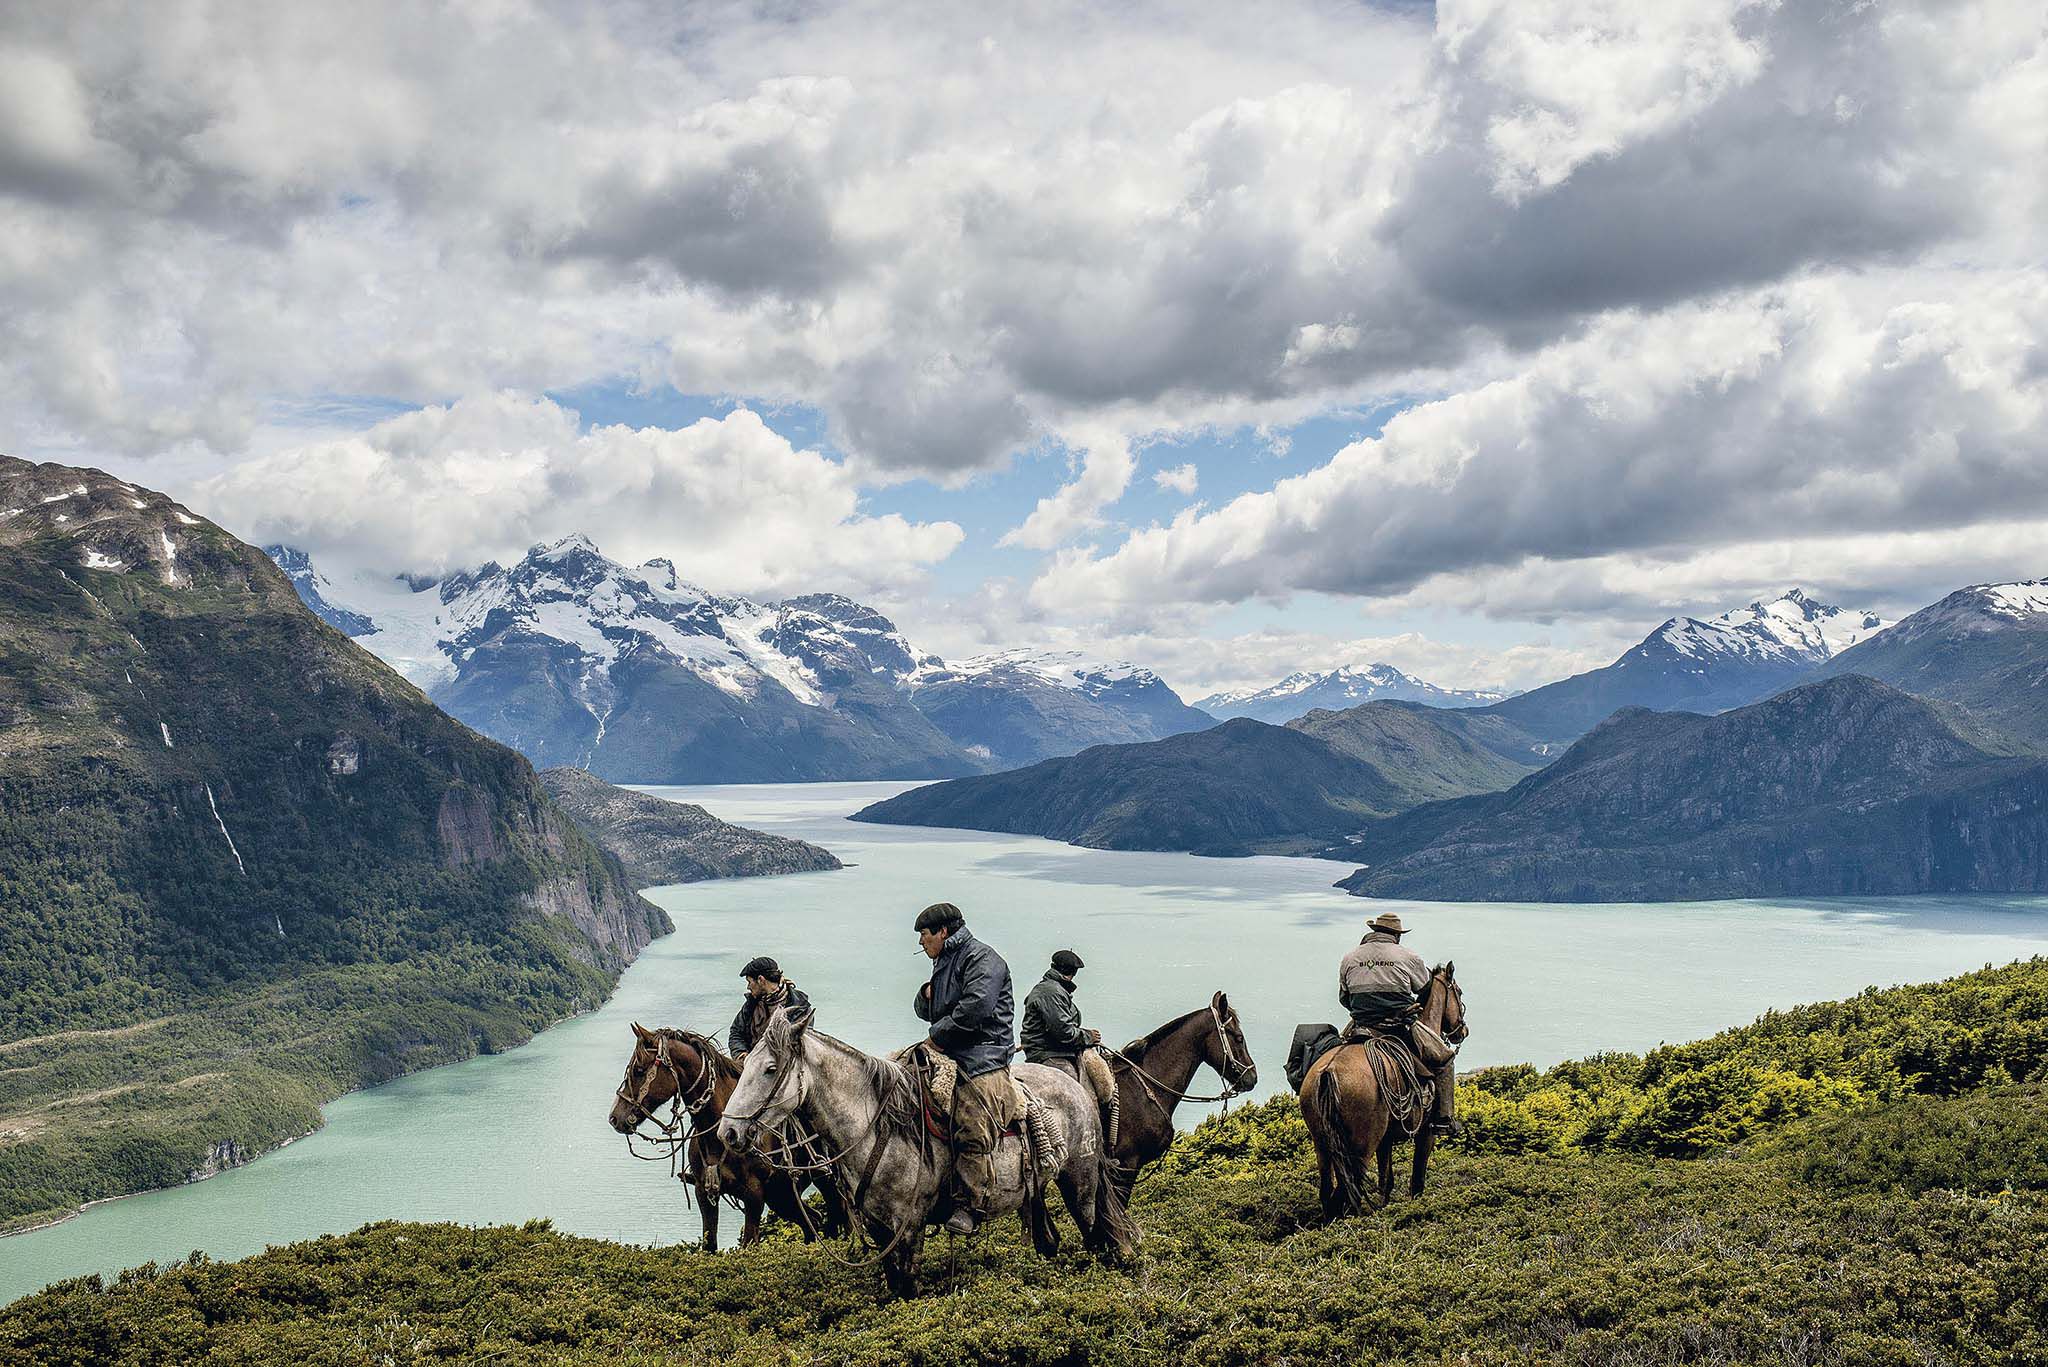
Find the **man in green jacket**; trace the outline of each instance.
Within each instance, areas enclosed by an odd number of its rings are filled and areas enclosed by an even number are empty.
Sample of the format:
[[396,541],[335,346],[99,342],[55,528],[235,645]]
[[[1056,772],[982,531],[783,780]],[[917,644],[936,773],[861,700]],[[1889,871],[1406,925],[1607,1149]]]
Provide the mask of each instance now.
[[1083,1027],[1081,1015],[1071,996],[1077,987],[1076,976],[1085,964],[1072,949],[1061,949],[1052,956],[1050,968],[1026,997],[1020,1041],[1027,1062],[1049,1065],[1079,1079],[1079,1054],[1100,1042],[1100,1033]]

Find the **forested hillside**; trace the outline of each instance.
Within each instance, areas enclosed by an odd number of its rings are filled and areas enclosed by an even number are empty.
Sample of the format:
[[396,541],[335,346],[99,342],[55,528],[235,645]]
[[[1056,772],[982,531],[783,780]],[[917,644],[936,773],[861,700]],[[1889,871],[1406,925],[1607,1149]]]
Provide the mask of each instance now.
[[[1600,1056],[1550,1070],[1490,1069],[1460,1088],[1472,1135],[1439,1155],[1423,1198],[1319,1228],[1312,1152],[1295,1102],[1284,1096],[1201,1124],[1140,1184],[1134,1207],[1146,1236],[1136,1267],[1106,1270],[1069,1243],[1056,1260],[1039,1259],[1007,1223],[973,1242],[928,1249],[931,1293],[911,1303],[881,1303],[877,1276],[830,1243],[805,1247],[786,1236],[732,1255],[636,1248],[555,1234],[544,1223],[494,1229],[386,1223],[228,1263],[193,1262],[65,1283],[0,1311],[0,1364],[389,1363],[1053,1364],[1568,1363],[1589,1367],[1661,1363],[2027,1363],[2048,1357],[2048,959],[1920,987],[1868,992],[1643,1056]],[[1582,1116],[1604,1110],[1617,1120],[1597,1142]]]
[[285,576],[260,552],[160,495],[92,470],[0,459],[0,774],[0,1227],[227,1164],[317,1124],[317,1102],[363,1082],[516,1042],[550,1021],[601,1002],[620,969],[668,920],[629,888],[621,869],[552,804],[525,759],[453,722],[389,669],[304,608]]

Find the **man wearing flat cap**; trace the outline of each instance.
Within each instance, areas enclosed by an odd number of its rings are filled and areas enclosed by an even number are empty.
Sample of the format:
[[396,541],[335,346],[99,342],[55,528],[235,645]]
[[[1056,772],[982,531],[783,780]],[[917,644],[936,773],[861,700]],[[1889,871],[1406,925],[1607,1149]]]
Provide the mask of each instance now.
[[[1423,959],[1399,943],[1406,930],[1398,914],[1386,910],[1370,920],[1366,936],[1340,963],[1339,1001],[1349,1013],[1354,1028],[1375,1030],[1408,1038],[1432,974]],[[1446,1064],[1436,1075],[1437,1099],[1430,1126],[1440,1134],[1457,1134],[1461,1128],[1454,1114],[1455,1064]]]
[[1100,1033],[1083,1027],[1081,1014],[1073,1000],[1077,974],[1085,965],[1073,949],[1061,949],[1052,956],[1049,969],[1026,997],[1020,1039],[1026,1061],[1053,1067],[1079,1079],[1079,1057],[1082,1051],[1099,1043]]
[[1014,1049],[1012,985],[1007,964],[993,947],[971,934],[959,907],[941,901],[923,909],[914,921],[921,949],[932,961],[931,979],[919,989],[912,1003],[917,1016],[928,1023],[930,1045],[955,1062],[959,1071],[952,1102],[952,1141],[954,1149],[955,1207],[945,1225],[956,1233],[970,1233],[987,1217],[995,1184],[994,1154],[1004,1128],[1016,1118],[1009,1062]]
[[813,1010],[810,1000],[792,981],[786,980],[775,959],[760,955],[749,961],[740,972],[747,984],[745,999],[729,1030],[728,1050],[736,1060],[742,1058],[765,1031],[775,1011],[787,1007],[798,1014],[809,1015]]

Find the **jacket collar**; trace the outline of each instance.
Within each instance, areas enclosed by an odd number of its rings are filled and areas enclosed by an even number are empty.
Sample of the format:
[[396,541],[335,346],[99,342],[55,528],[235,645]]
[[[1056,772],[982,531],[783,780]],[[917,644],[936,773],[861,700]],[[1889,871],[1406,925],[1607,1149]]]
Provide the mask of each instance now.
[[1362,944],[1375,943],[1386,943],[1399,944],[1399,937],[1385,931],[1373,930],[1359,942]]
[[1077,984],[1074,978],[1062,974],[1053,969],[1048,969],[1043,976],[1043,980],[1054,982],[1061,985],[1070,993],[1077,990]]
[[965,925],[947,935],[946,941],[942,948],[937,962],[946,960],[965,950],[970,945],[975,942],[975,938]]

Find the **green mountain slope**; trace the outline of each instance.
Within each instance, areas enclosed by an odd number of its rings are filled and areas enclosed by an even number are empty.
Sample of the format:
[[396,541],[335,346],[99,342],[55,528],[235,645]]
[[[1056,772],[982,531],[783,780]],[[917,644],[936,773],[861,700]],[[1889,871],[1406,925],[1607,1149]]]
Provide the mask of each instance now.
[[842,862],[823,848],[798,839],[772,835],[719,820],[700,806],[672,801],[614,786],[581,769],[559,767],[541,771],[540,779],[551,798],[602,847],[619,857],[635,886],[646,887],[722,878],[762,876],[840,869]]
[[1038,835],[1094,848],[1236,854],[1308,848],[1339,838],[1369,818],[1400,810],[1401,794],[1379,771],[1304,733],[1240,718],[1211,729],[1140,744],[1101,746],[1006,773],[956,779],[913,790],[862,809],[852,819],[877,823],[955,827]]
[[[0,1049],[0,1223],[202,1170],[309,1127],[311,1101],[407,1068],[513,1043],[549,1021],[594,1004],[667,917],[632,893],[620,868],[553,805],[523,758],[450,720],[383,664],[312,615],[267,556],[161,496],[96,471],[0,459]],[[239,1035],[215,1028],[225,1011],[241,1022]]]
[[1399,790],[1404,806],[1505,789],[1531,772],[1537,764],[1507,758],[1466,735],[1455,712],[1412,703],[1374,701],[1340,711],[1316,709],[1287,723],[1287,728],[1318,738],[1341,752],[1376,767]]
[[[1008,1221],[926,1263],[932,1295],[881,1304],[877,1274],[837,1246],[775,1237],[736,1254],[637,1248],[552,1233],[544,1222],[490,1229],[385,1222],[229,1263],[195,1262],[73,1280],[0,1310],[0,1364],[400,1362],[838,1364],[1463,1364],[2032,1363],[2048,1349],[2048,962],[2036,960],[1925,987],[1871,991],[1644,1056],[1599,1055],[1539,1074],[1527,1067],[1487,1069],[1461,1087],[1461,1109],[1484,1122],[1433,1161],[1427,1192],[1379,1214],[1318,1226],[1315,1163],[1296,1100],[1283,1096],[1202,1122],[1139,1184],[1132,1210],[1146,1233],[1138,1267],[1107,1269],[1081,1253],[1063,1215],[1066,1252],[1041,1259]],[[1621,1130],[1651,1141],[1634,1148],[1587,1138]]]
[[1615,714],[1550,766],[1501,793],[1420,807],[1368,828],[1337,856],[1369,864],[1339,885],[1359,895],[1433,900],[1626,901],[1758,896],[2048,891],[2048,761],[1994,757],[1964,738],[1941,707],[1866,678],[1847,676],[1798,687],[1765,701],[1714,717],[1629,709]]

